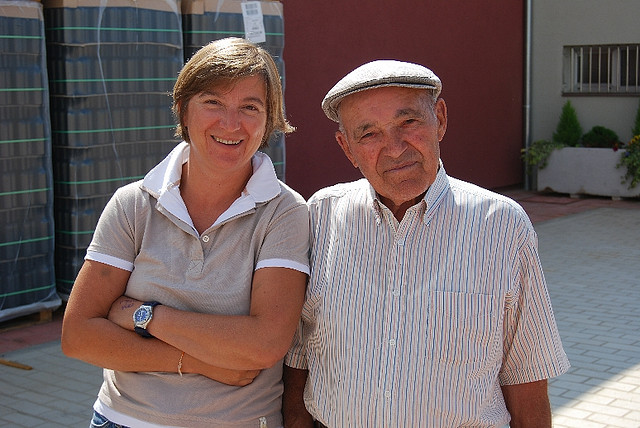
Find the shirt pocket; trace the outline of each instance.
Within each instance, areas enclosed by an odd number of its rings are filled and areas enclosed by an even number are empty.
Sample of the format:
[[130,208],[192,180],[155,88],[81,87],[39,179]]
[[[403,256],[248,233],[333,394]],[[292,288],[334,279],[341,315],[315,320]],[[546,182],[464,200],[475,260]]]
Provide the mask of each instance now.
[[435,361],[451,364],[463,364],[486,363],[500,356],[501,318],[500,298],[494,295],[471,293],[439,291],[430,292],[428,323],[427,356]]

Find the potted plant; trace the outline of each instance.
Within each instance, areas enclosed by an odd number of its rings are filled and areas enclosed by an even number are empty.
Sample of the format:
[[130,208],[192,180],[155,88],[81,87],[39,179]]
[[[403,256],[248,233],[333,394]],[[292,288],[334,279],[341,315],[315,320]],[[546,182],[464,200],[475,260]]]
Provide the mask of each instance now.
[[578,146],[582,133],[582,129],[577,117],[577,114],[569,99],[563,107],[559,121],[553,136],[552,140],[538,140],[532,143],[530,147],[522,150],[522,156],[525,163],[530,170],[538,169],[542,169],[547,166],[548,160],[554,150],[569,146]]
[[[640,167],[640,148],[631,144],[623,145],[615,132],[602,126],[595,126],[583,135],[573,106],[568,100],[564,106],[557,128],[551,141],[539,140],[523,151],[523,157],[528,167],[535,168],[537,175],[537,189],[569,194],[575,196],[582,194],[605,196],[615,198],[640,196],[640,186],[635,189],[623,183],[629,179],[620,166],[636,168],[636,175],[631,171],[631,177],[638,177],[637,171]],[[618,150],[623,147],[631,150]]]
[[639,105],[635,120],[635,125],[631,132],[633,136],[629,143],[625,146],[625,150],[622,154],[618,167],[626,167],[626,172],[624,176],[624,183],[628,183],[628,189],[634,189],[640,182],[640,103]]
[[569,100],[567,100],[563,107],[559,121],[556,130],[553,135],[553,141],[554,141],[563,145],[572,147],[579,145],[581,136],[583,131],[578,119],[577,114],[573,106]]

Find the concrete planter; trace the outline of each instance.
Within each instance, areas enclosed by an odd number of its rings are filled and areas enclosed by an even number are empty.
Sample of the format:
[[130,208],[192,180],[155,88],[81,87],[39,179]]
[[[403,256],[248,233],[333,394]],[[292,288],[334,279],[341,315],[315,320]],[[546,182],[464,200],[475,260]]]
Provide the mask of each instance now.
[[537,190],[549,190],[559,193],[567,193],[573,195],[585,194],[589,195],[606,196],[614,198],[627,197],[640,197],[640,186],[628,190],[628,183],[622,183],[626,168],[616,168],[624,151],[623,150],[613,151],[612,149],[598,148],[566,147],[552,152],[546,167],[537,171]]

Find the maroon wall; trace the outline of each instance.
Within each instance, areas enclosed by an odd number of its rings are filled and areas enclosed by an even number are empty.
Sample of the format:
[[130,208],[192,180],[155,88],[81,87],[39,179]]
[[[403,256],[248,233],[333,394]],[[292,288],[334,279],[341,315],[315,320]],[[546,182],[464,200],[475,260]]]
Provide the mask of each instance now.
[[307,197],[323,186],[362,177],[346,159],[333,138],[337,125],[325,117],[320,106],[324,94],[345,74],[360,64],[376,59],[395,59],[420,63],[432,69],[443,81],[442,96],[448,104],[449,116],[448,131],[441,145],[443,159],[448,174],[491,188],[522,183],[522,165],[519,158],[522,139],[524,37],[523,0],[500,2],[489,0],[370,0],[365,2],[284,0],[285,30],[285,94],[288,118],[298,130],[286,139],[286,182]]

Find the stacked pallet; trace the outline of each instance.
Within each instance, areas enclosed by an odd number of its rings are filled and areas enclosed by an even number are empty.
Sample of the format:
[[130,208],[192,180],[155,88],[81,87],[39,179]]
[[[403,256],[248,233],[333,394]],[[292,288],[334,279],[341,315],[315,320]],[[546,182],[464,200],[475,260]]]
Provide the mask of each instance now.
[[[235,37],[246,38],[262,47],[270,53],[275,61],[281,76],[283,89],[285,81],[285,70],[283,57],[284,41],[284,28],[283,5],[278,1],[253,1],[249,2],[238,0],[191,0],[182,2],[182,7],[185,61],[189,59],[196,51],[209,42],[227,37]],[[272,160],[278,177],[284,181],[285,177],[285,144],[283,135],[274,135],[269,141],[269,146],[260,150],[268,154]]]
[[101,211],[115,190],[123,185],[140,179],[176,145],[175,122],[171,109],[171,91],[184,60],[181,17],[178,0],[45,0],[44,9],[51,98],[56,238],[55,253],[57,290],[63,296],[68,295],[81,265]]
[[5,1],[0,4],[0,73],[2,85],[0,91],[0,205],[0,321],[57,308],[61,302],[56,292],[54,268],[54,236],[51,144],[43,13],[41,3],[29,1]]

